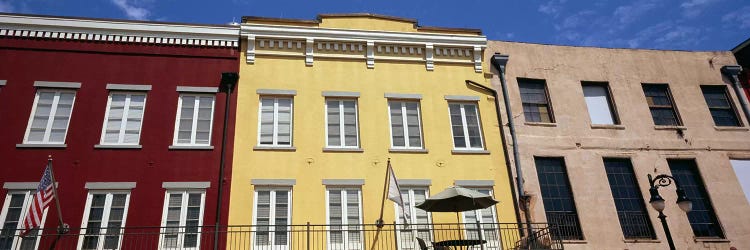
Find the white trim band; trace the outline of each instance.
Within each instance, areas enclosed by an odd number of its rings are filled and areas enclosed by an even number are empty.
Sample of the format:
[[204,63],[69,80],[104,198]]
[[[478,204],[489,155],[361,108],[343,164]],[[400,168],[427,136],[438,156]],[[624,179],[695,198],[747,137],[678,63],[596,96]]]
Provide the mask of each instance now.
[[33,86],[35,87],[52,88],[63,88],[78,89],[82,86],[80,82],[62,82],[42,81],[35,81]]
[[218,87],[201,87],[181,86],[177,86],[176,89],[177,92],[184,92],[203,93],[218,93],[219,89]]
[[132,189],[136,187],[136,182],[86,182],[85,187],[86,189],[95,190],[101,189],[114,190]]
[[106,85],[106,89],[111,90],[122,90],[141,91],[149,91],[152,89],[152,85],[148,85],[128,84],[112,84],[110,83]]
[[162,182],[162,188],[169,189],[206,189],[210,187],[210,182]]

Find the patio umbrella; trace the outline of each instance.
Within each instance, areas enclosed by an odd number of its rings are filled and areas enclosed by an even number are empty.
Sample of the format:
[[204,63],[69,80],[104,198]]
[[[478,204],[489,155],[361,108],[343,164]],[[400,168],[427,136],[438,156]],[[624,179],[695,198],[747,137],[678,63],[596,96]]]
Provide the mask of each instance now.
[[495,200],[489,195],[485,194],[469,189],[457,186],[453,186],[444,190],[439,193],[428,198],[416,207],[429,212],[458,212],[475,210],[489,207],[498,203],[499,202]]

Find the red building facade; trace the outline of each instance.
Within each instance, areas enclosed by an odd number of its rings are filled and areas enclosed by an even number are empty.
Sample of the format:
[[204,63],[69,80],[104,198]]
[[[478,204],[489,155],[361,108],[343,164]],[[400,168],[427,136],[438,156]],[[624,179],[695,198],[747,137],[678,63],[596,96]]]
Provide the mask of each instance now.
[[[238,68],[238,27],[144,22],[0,14],[0,153],[0,229],[3,235],[12,234],[25,213],[51,154],[53,161],[63,219],[78,236],[68,239],[67,248],[101,249],[129,243],[116,235],[136,227],[176,226],[187,232],[215,224],[226,94],[219,87],[222,72],[236,72]],[[190,234],[170,234],[169,229],[160,231],[159,246],[186,248],[212,244],[209,240]],[[233,130],[233,126],[228,126],[221,223],[226,225]],[[39,248],[46,244],[44,239],[11,237],[0,237],[0,249]],[[57,228],[59,216],[53,204],[41,219],[45,228]],[[235,95],[230,97],[229,125],[234,124]]]

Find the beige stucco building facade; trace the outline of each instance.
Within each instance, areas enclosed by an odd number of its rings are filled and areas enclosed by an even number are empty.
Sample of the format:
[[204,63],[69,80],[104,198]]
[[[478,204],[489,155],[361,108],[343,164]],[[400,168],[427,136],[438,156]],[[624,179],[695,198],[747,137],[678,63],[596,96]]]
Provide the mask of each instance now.
[[[666,201],[665,215],[677,249],[745,249],[750,247],[750,208],[729,160],[750,160],[750,133],[737,97],[731,89],[730,80],[721,73],[722,66],[737,64],[731,52],[695,52],[593,48],[490,41],[484,55],[488,60],[495,53],[510,55],[505,71],[512,114],[504,114],[503,120],[508,138],[508,150],[512,149],[507,127],[508,117],[512,117],[516,128],[525,193],[531,197],[530,215],[535,222],[549,221],[544,204],[560,205],[542,200],[561,196],[550,191],[569,189],[580,226],[580,238],[565,241],[565,249],[667,249],[667,241],[656,211],[650,205],[648,174],[677,174],[684,178],[687,167],[678,165],[692,163],[699,185],[690,187],[694,191],[704,187],[703,200],[688,189],[688,197],[694,201],[693,211],[707,209],[700,204],[711,204],[715,215],[714,227],[695,233],[687,216],[676,204],[675,185],[658,189]],[[629,201],[636,206],[630,209],[644,211],[643,233],[655,233],[654,237],[626,236],[618,219],[618,210],[605,163],[606,159],[630,162],[637,192],[643,198],[639,208],[637,198]],[[731,109],[740,124],[731,126],[717,126],[703,94],[724,87]],[[669,105],[650,105],[644,90],[650,87],[645,83],[658,83],[666,91],[676,118],[674,125],[655,125],[651,109],[657,110]],[[582,82],[591,81],[605,87],[605,102],[610,102],[611,124],[592,124],[591,108],[591,93],[585,93]],[[568,182],[558,179],[551,182],[539,176],[539,163],[560,160]],[[542,84],[546,100],[522,100],[519,82]],[[493,66],[492,73],[485,75],[498,92],[502,90],[498,70]],[[527,99],[541,94],[524,84]],[[547,194],[542,191],[540,179],[544,180]],[[711,237],[700,237],[695,234],[719,235]],[[529,122],[530,118],[543,118],[538,122]],[[522,102],[527,105],[526,115]]]

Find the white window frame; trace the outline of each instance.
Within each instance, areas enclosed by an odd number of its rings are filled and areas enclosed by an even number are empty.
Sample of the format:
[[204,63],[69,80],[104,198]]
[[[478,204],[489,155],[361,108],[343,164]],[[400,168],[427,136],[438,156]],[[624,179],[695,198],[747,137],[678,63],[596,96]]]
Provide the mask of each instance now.
[[[418,228],[414,225],[418,224],[416,216],[417,211],[414,193],[415,190],[425,190],[425,199],[430,197],[429,194],[429,187],[425,186],[405,186],[401,185],[400,190],[408,190],[408,195],[403,199],[407,199],[410,206],[404,209],[409,209],[411,217],[409,222],[410,228],[405,227],[402,226],[397,234],[397,239],[398,249],[406,249],[402,244],[402,231],[410,229],[413,236],[418,236],[418,230],[420,229],[424,230],[424,228]],[[394,202],[394,213],[396,218],[397,224],[404,224],[403,217],[399,214],[402,212],[400,206]],[[430,238],[422,240],[431,241],[434,237],[433,232],[431,212],[426,212],[428,221],[427,226],[429,230]],[[407,249],[419,249],[419,245],[415,238],[412,238],[412,248]]]
[[[76,95],[77,94],[75,90],[64,89],[38,88],[36,92],[30,116],[28,122],[23,142],[25,144],[65,144],[67,134],[75,105]],[[53,92],[55,94],[44,134],[42,141],[29,141],[29,136],[35,113],[36,113],[40,96],[40,92]],[[52,125],[54,121],[54,117],[58,109],[59,100],[61,93],[73,93],[73,98],[71,106],[71,113],[67,122],[62,142],[50,142],[49,140],[51,135]]]
[[[110,91],[108,97],[107,105],[105,111],[105,115],[103,121],[102,131],[101,132],[100,145],[140,145],[140,136],[142,132],[142,126],[144,122],[146,107],[148,96],[146,92],[130,91]],[[131,100],[131,95],[144,95],[143,111],[141,115],[138,130],[138,140],[134,143],[123,143],[127,124],[127,119],[129,112]],[[109,114],[111,110],[112,98],[113,94],[125,94],[126,98],[121,122],[118,134],[118,141],[113,143],[114,142],[105,142],[105,137],[107,128],[107,124],[109,121]]]
[[[419,100],[406,100],[390,99],[387,101],[388,105],[389,131],[390,135],[391,148],[396,149],[424,149],[424,138],[422,128],[421,103]],[[406,111],[406,103],[417,103],[417,109],[418,123],[420,134],[420,146],[411,146],[409,140],[410,135],[408,129],[408,125]],[[401,103],[401,114],[402,124],[404,135],[405,146],[395,146],[393,139],[393,124],[391,110],[391,103]]]
[[[290,187],[257,187],[254,192],[253,199],[253,208],[252,219],[253,225],[257,225],[253,228],[251,235],[252,249],[269,250],[287,250],[291,248],[293,239],[291,233],[291,228],[293,199],[292,188]],[[276,201],[276,191],[287,191],[288,198],[287,219],[287,245],[275,245],[275,230],[271,230],[271,228],[275,227],[275,221],[276,217],[275,213]],[[258,197],[258,191],[269,191],[270,193],[269,221],[268,228],[269,245],[258,245],[256,238],[257,226]]]
[[[364,245],[365,241],[363,231],[363,217],[362,190],[361,186],[327,186],[325,195],[326,211],[326,225],[327,225],[331,225],[330,218],[331,215],[330,210],[330,201],[329,192],[333,190],[337,190],[341,192],[342,202],[341,200],[343,214],[342,219],[341,229],[336,231],[342,232],[342,244],[334,243],[331,242],[331,230],[330,226],[328,228],[328,232],[326,238],[328,249],[346,249],[351,250],[364,249]],[[360,243],[359,248],[352,248],[352,246],[349,242],[348,227],[348,214],[345,213],[348,211],[348,205],[346,201],[347,197],[347,190],[353,190],[356,189],[358,193],[358,216],[359,220],[358,224],[360,228],[357,229],[360,235]]]
[[[494,237],[498,240],[494,241],[488,241],[484,230],[490,230],[483,227],[482,223],[494,223],[496,226],[498,222],[497,213],[497,209],[495,205],[491,206],[491,210],[493,221],[487,222],[482,221],[482,217],[481,213],[483,209],[474,210],[470,211],[475,213],[475,220],[480,223],[480,227],[477,231],[482,235],[481,239],[487,241],[486,246],[488,246],[487,249],[502,249],[501,240],[499,230],[494,230],[499,233]],[[494,198],[494,192],[493,187],[487,187],[480,186],[476,187],[466,187],[474,191],[480,192],[480,190],[487,190],[490,196]],[[464,224],[471,223],[477,223],[475,222],[470,222],[466,221],[466,214],[468,211],[464,212],[461,212],[461,219]],[[469,233],[466,227],[463,231],[463,237],[468,240],[469,237]],[[477,246],[469,248],[472,249],[481,249]]]
[[[203,221],[205,209],[205,203],[206,193],[205,189],[170,189],[165,192],[164,203],[160,225],[161,225],[159,240],[158,245],[158,249],[164,249],[164,236],[167,234],[166,229],[167,216],[169,207],[169,199],[171,194],[182,194],[182,200],[180,214],[179,231],[177,232],[178,236],[177,247],[179,249],[200,249]],[[196,247],[192,248],[184,248],[184,237],[186,233],[187,210],[188,206],[189,194],[201,194],[201,201],[198,226]],[[166,249],[172,249],[171,247]]]
[[[257,147],[273,147],[288,148],[293,147],[294,143],[293,130],[294,132],[294,98],[290,96],[265,96],[261,95],[259,99],[258,112],[258,120],[257,143]],[[279,145],[278,142],[278,103],[280,99],[290,99],[290,145]],[[274,114],[273,135],[272,144],[261,144],[261,135],[262,113],[262,100],[267,98],[274,100],[274,105],[273,110]]]
[[130,195],[130,191],[122,190],[90,190],[88,194],[82,219],[77,247],[77,249],[82,249],[82,245],[86,236],[87,226],[90,213],[93,196],[96,194],[106,194],[104,209],[101,222],[99,235],[98,233],[97,249],[103,249],[105,239],[107,234],[108,226],[110,222],[109,216],[110,214],[113,196],[115,194],[124,194],[126,195],[124,211],[123,212],[122,224],[120,228],[118,243],[118,247],[115,249],[119,249],[122,245],[122,239],[124,235],[124,229],[126,225],[128,211],[129,209]]
[[[30,205],[33,201],[33,197],[35,190],[8,190],[6,197],[1,210],[0,211],[0,231],[2,230],[5,224],[10,203],[12,195],[20,194],[24,194],[24,200],[22,206],[22,211],[19,216],[18,223],[16,226],[16,236],[20,232],[20,228],[23,224],[23,222],[28,212]],[[18,249],[25,238],[13,236],[13,242],[10,249]],[[49,206],[43,210],[40,227],[44,227],[46,221],[47,213]],[[34,249],[38,249],[40,241],[41,234],[37,234],[35,241]]]
[[[324,119],[325,125],[325,142],[326,148],[359,148],[360,146],[359,121],[358,123],[359,116],[358,107],[358,100],[354,98],[325,98],[325,115]],[[355,117],[356,140],[357,142],[355,146],[347,146],[345,141],[344,112],[343,103],[346,101],[354,101]],[[329,131],[328,126],[328,101],[334,101],[338,103],[339,115],[339,133],[341,145],[330,145],[328,139],[328,135]]]
[[[452,142],[454,150],[484,150],[485,142],[484,144],[483,132],[481,122],[481,117],[479,111],[479,106],[477,102],[448,102],[448,107],[449,123],[451,134]],[[466,147],[460,148],[455,146],[455,138],[452,127],[453,125],[449,106],[453,104],[460,105],[462,127],[464,134],[464,140]],[[476,108],[477,126],[479,131],[480,141],[480,147],[472,147],[470,143],[468,127],[467,119],[465,109],[465,105],[472,105]]]
[[[211,144],[212,134],[214,119],[216,96],[215,94],[183,93],[180,93],[178,98],[178,102],[174,133],[173,141],[173,145],[178,146],[210,146]],[[211,120],[209,130],[209,142],[204,144],[196,143],[196,139],[198,119],[199,107],[200,103],[199,99],[202,97],[212,97],[211,106]],[[190,96],[195,98],[193,109],[194,109],[193,114],[191,130],[190,143],[179,143],[178,137],[179,133],[179,128],[180,124],[183,104],[183,97]]]

